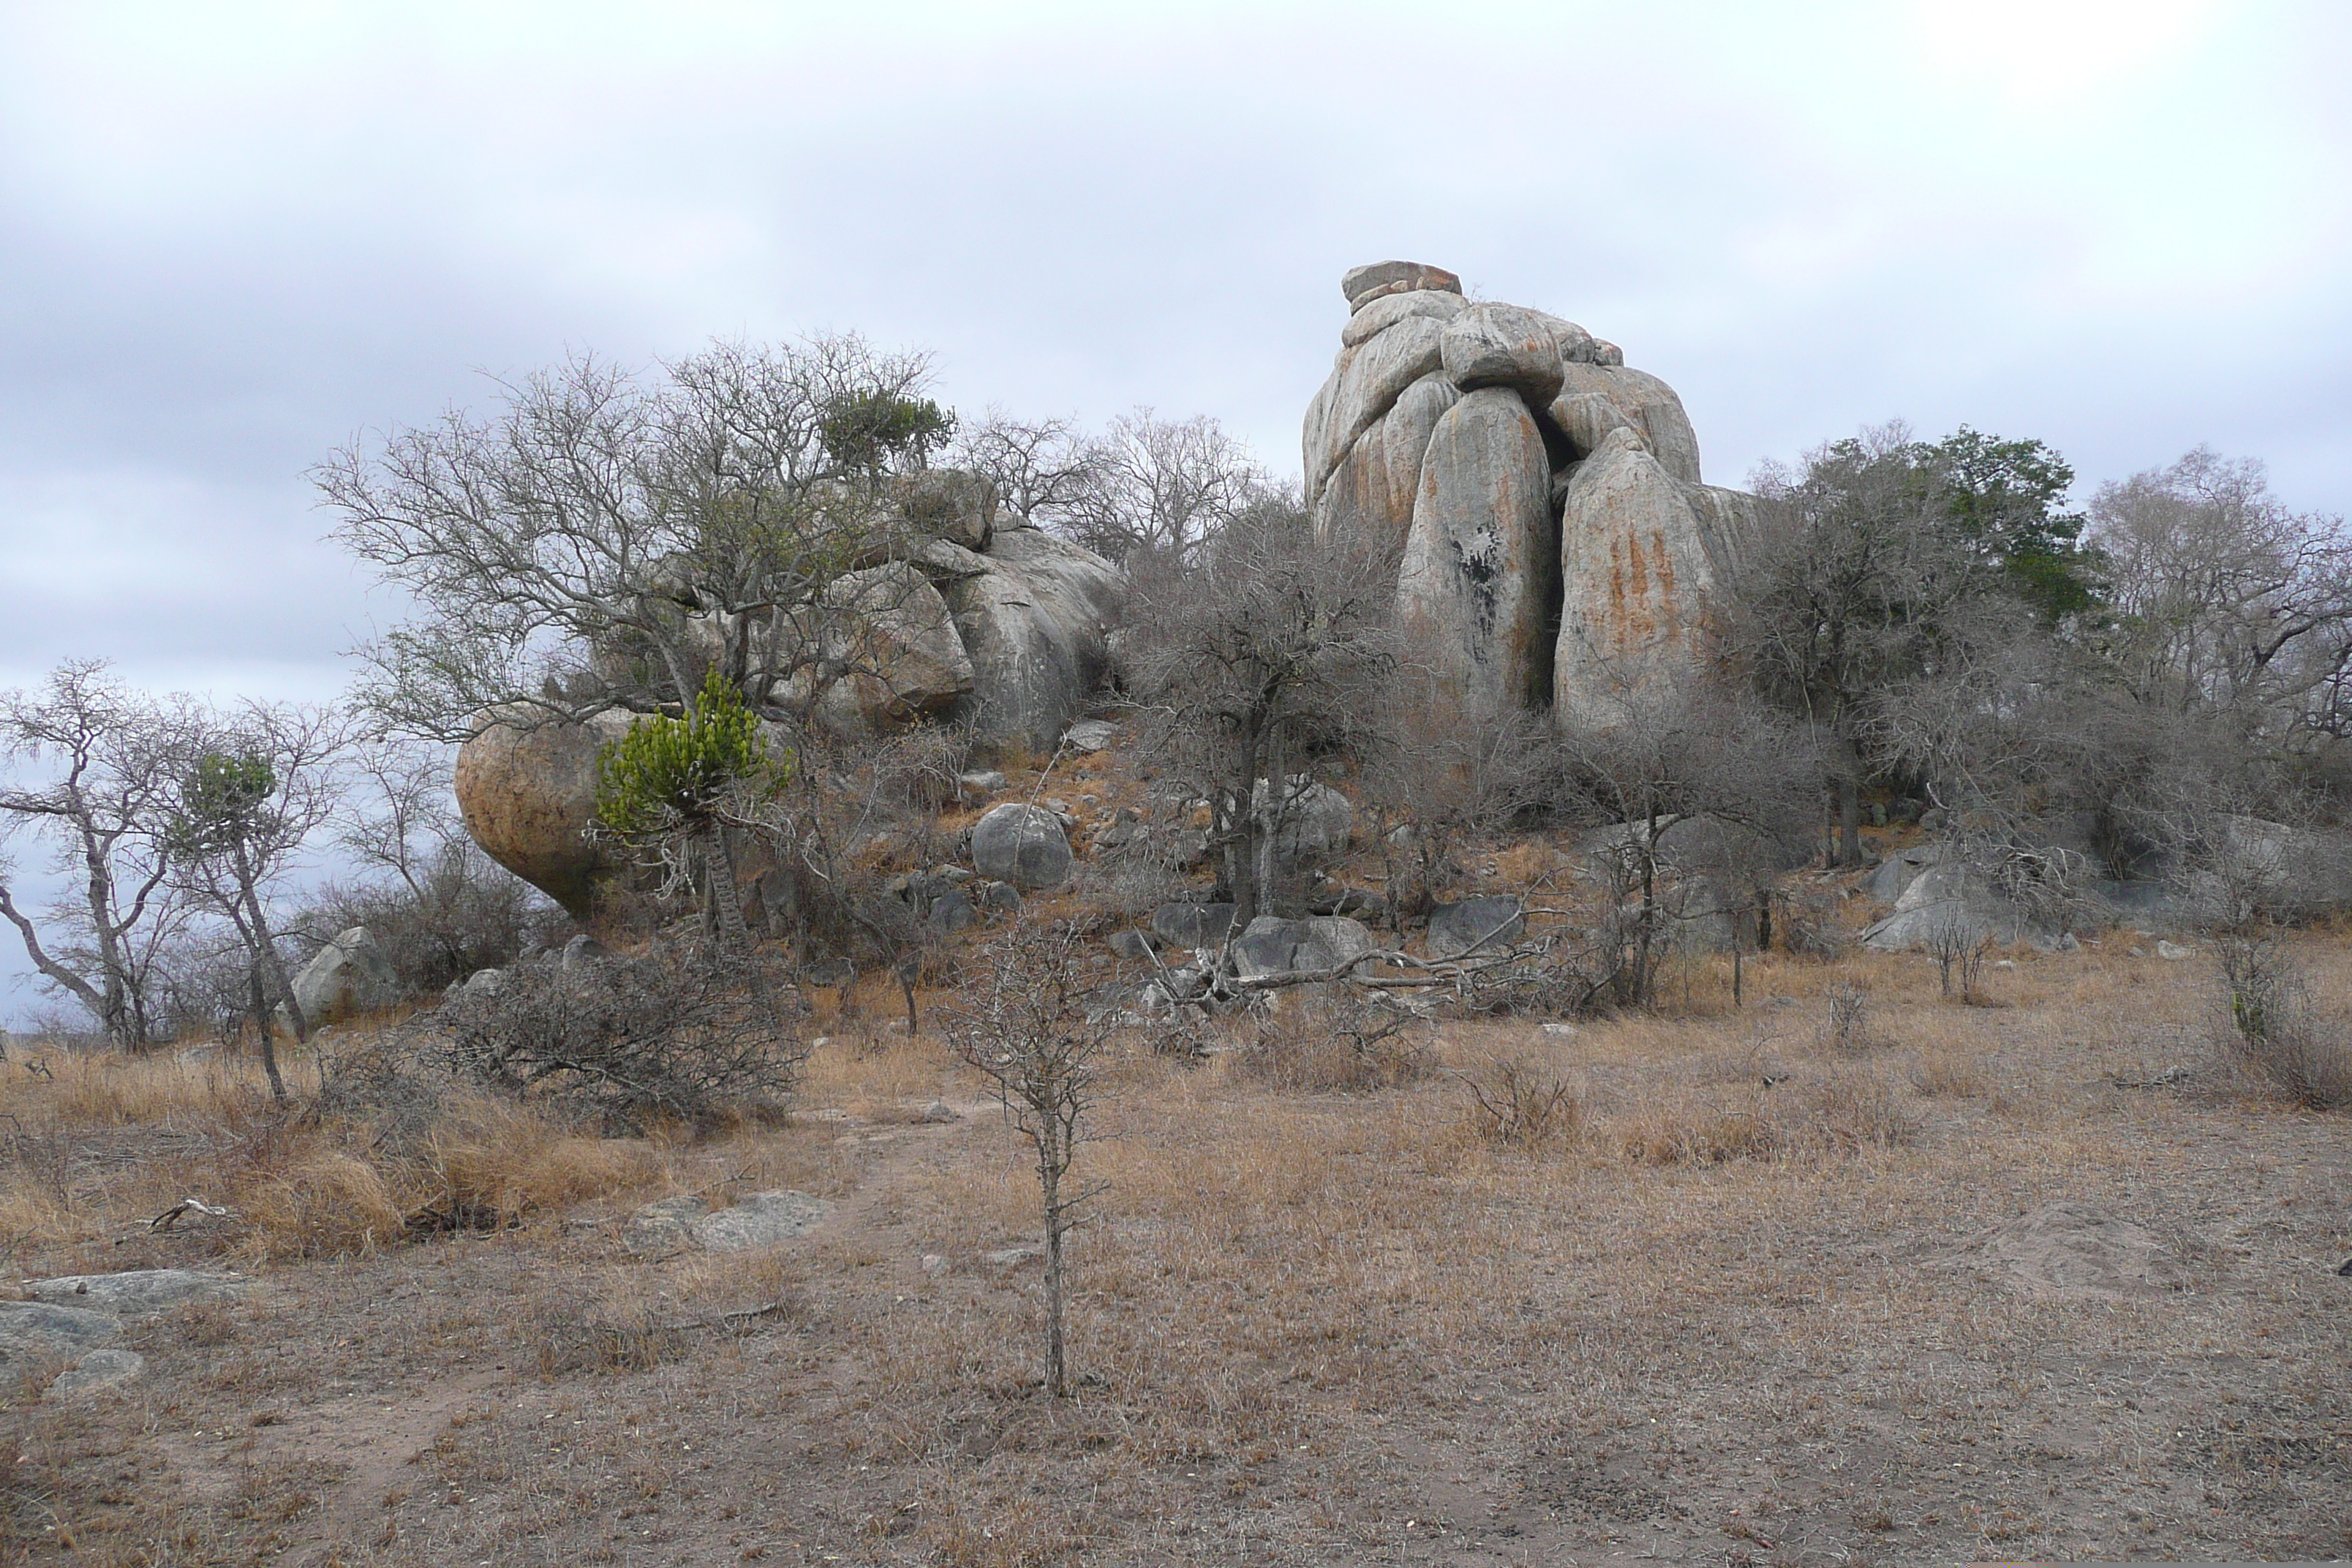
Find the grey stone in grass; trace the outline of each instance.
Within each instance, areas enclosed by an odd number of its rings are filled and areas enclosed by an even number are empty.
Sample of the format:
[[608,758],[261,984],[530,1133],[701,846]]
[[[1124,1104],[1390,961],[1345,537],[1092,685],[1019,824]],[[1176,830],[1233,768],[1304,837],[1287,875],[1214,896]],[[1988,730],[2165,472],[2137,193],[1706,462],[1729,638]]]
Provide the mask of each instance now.
[[780,1190],[746,1194],[735,1205],[709,1214],[689,1226],[693,1239],[708,1251],[734,1252],[793,1239],[806,1234],[834,1212],[833,1203],[798,1191]]
[[1214,946],[1223,941],[1232,928],[1235,906],[1231,903],[1199,903],[1178,902],[1162,905],[1151,916],[1153,934],[1164,942],[1189,949]]
[[643,1205],[631,1215],[625,1231],[625,1241],[634,1253],[647,1254],[671,1251],[694,1245],[692,1226],[707,1211],[699,1196],[682,1194]]
[[1009,803],[994,807],[972,826],[971,838],[974,863],[982,876],[1011,883],[1025,890],[1057,887],[1069,878],[1074,859],[1061,818],[1051,811],[1022,803]]
[[87,1352],[76,1365],[53,1380],[45,1393],[45,1400],[60,1401],[119,1386],[137,1377],[145,1366],[144,1358],[135,1352],[120,1348],[102,1348]]
[[39,1301],[0,1302],[0,1360],[23,1361],[68,1356],[101,1346],[121,1336],[121,1321],[111,1313]]
[[1082,754],[1098,753],[1108,749],[1118,733],[1118,726],[1107,721],[1088,719],[1072,724],[1064,735],[1064,744],[1072,752]]
[[1475,950],[1484,952],[1506,949],[1525,931],[1524,905],[1514,895],[1489,895],[1440,905],[1431,914],[1427,943],[1432,956],[1452,959]]
[[255,1281],[244,1276],[173,1268],[128,1270],[108,1274],[61,1277],[28,1281],[22,1288],[32,1300],[133,1319],[147,1316],[192,1300],[209,1300],[243,1295],[255,1288]]
[[136,1352],[120,1348],[105,1348],[89,1352],[72,1367],[53,1379],[43,1395],[46,1401],[60,1401],[117,1387],[137,1377],[144,1370],[145,1359]]
[[1142,931],[1131,929],[1122,929],[1112,931],[1105,938],[1106,945],[1118,956],[1123,959],[1140,961],[1150,959],[1155,951],[1155,944],[1152,939]]

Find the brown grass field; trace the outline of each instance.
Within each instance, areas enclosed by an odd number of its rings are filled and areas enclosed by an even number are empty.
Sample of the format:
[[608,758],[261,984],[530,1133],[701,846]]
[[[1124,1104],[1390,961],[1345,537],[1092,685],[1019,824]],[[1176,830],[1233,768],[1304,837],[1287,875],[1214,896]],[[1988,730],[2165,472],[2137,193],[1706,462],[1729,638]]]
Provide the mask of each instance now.
[[[1675,990],[1676,1016],[1579,1025],[1571,1036],[1512,1019],[1438,1025],[1424,1072],[1349,1093],[1286,1087],[1235,1049],[1191,1066],[1137,1047],[1118,1058],[1079,1174],[1109,1186],[1073,1246],[1072,1398],[1042,1394],[1038,1269],[984,1258],[1036,1235],[1026,1151],[936,1038],[830,1013],[793,1120],[689,1140],[594,1141],[490,1103],[446,1108],[425,1155],[392,1164],[332,1118],[273,1115],[242,1063],[52,1056],[0,1066],[0,1228],[16,1278],[172,1265],[247,1269],[264,1289],[132,1325],[147,1374],[116,1393],[44,1402],[47,1367],[11,1365],[0,1432],[0,1547],[11,1560],[104,1563],[1549,1564],[1627,1559],[1819,1565],[2071,1558],[2343,1558],[2352,1552],[2352,1118],[2301,1111],[2233,1074],[2212,1047],[2210,961],[2131,956],[2128,934],[2077,954],[2017,954],[1979,1006],[1942,1000],[1925,958],[1751,959],[1740,1009],[1717,964]],[[636,1258],[621,1224],[644,1201],[786,1186],[837,1202],[809,1237],[753,1253]],[[2169,1273],[2030,1281],[1980,1245],[1990,1229],[2059,1198],[2085,1203],[2155,1235]],[[1523,1145],[1484,1137],[1464,1078],[1492,1087],[1501,1062],[1573,1096]],[[403,1217],[456,1195],[520,1217],[510,1227],[408,1240]],[[190,1194],[231,1206],[236,1217],[158,1236],[142,1222]],[[1839,984],[1867,993],[1863,1036],[1832,1039],[1825,993]],[[2314,972],[2352,981],[2352,942],[2305,938]],[[963,1113],[942,1126],[912,1114],[941,1095]]]

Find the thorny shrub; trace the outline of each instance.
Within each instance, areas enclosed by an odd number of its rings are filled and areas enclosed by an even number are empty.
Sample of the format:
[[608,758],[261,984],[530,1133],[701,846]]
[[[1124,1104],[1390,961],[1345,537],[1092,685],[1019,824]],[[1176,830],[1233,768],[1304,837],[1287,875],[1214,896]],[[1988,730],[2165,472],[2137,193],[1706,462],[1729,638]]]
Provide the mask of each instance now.
[[2218,1039],[2224,1053],[2261,1082],[2297,1104],[2312,1110],[2352,1110],[2352,1039],[2342,1018],[2329,1016],[2318,1004],[2305,974],[2272,932],[2234,932],[2219,942],[2221,954]]
[[1471,1127],[1482,1141],[1494,1144],[1533,1151],[1566,1143],[1577,1134],[1582,1110],[1570,1082],[1522,1058],[1499,1059],[1483,1068],[1456,1074],[1472,1096]]
[[1317,1092],[1356,1091],[1391,1088],[1425,1077],[1432,1066],[1426,1021],[1401,1006],[1345,990],[1328,991],[1323,987],[1297,987],[1292,994],[1255,1006],[1240,1028],[1245,1031],[1234,1053],[1235,1065],[1245,1075],[1280,1088]]
[[801,1004],[778,962],[765,955],[729,957],[715,942],[658,940],[644,955],[613,954],[567,969],[554,957],[541,957],[505,972],[500,984],[461,992],[432,1016],[441,1058],[455,1072],[497,1089],[593,1113],[612,1127],[639,1134],[664,1119],[703,1126],[728,1115],[777,1113],[809,1050],[798,1026]]

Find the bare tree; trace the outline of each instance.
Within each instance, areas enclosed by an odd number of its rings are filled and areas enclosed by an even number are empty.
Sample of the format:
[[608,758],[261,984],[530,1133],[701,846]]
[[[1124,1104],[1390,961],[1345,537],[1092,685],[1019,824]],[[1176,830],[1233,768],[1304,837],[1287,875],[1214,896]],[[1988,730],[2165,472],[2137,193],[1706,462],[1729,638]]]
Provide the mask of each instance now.
[[2352,545],[2338,517],[2294,513],[2271,494],[2262,464],[2252,459],[2228,460],[2201,447],[2169,467],[2103,486],[2093,499],[2088,539],[2103,558],[2111,616],[2103,646],[2137,702],[2182,712],[2202,709],[2233,713],[2244,736],[2275,744],[2352,733],[2352,707],[2345,700],[2352,672]]
[[1386,687],[1373,694],[1372,731],[1361,775],[1360,802],[1368,808],[1385,870],[1391,925],[1401,932],[1405,917],[1427,915],[1444,882],[1450,858],[1465,841],[1501,828],[1543,799],[1552,780],[1549,726],[1541,715],[1515,710],[1498,713],[1465,710],[1446,694],[1446,685],[1425,668],[1400,666]]
[[353,747],[345,770],[352,784],[336,819],[335,842],[358,875],[329,884],[310,904],[301,920],[306,935],[321,942],[350,925],[367,926],[404,982],[416,990],[435,990],[481,970],[509,964],[529,947],[559,933],[566,921],[548,899],[488,858],[463,827],[451,797],[449,748],[441,744],[378,737]]
[[1158,714],[1171,764],[1211,802],[1213,837],[1243,925],[1274,900],[1273,847],[1308,781],[1337,767],[1370,736],[1378,686],[1396,663],[1386,576],[1355,540],[1318,541],[1295,502],[1238,519],[1187,562],[1164,553],[1132,567],[1130,692]]
[[79,896],[49,914],[50,941],[11,894],[5,860],[0,860],[0,912],[16,928],[29,959],[41,975],[88,1009],[111,1043],[132,1049],[147,1043],[155,1026],[155,960],[186,912],[167,879],[169,862],[160,835],[163,807],[174,781],[169,764],[185,725],[182,705],[141,698],[109,677],[103,661],[72,661],[53,670],[45,691],[0,694],[0,761],[47,774],[0,785],[0,832],[23,825],[57,845],[57,869],[74,878]]
[[1017,919],[1005,934],[982,952],[986,979],[950,1030],[950,1038],[960,1058],[987,1078],[1008,1118],[1033,1146],[1042,1203],[1047,1312],[1047,1388],[1055,1398],[1067,1394],[1065,1322],[1065,1238],[1081,1221],[1078,1210],[1106,1189],[1099,1185],[1071,1192],[1066,1188],[1089,1112],[1098,1100],[1103,1059],[1114,1026],[1108,1012],[1090,1019],[1083,1000],[1087,987],[1081,955],[1087,946],[1072,922],[1045,926]]
[[724,342],[642,377],[586,357],[504,388],[506,407],[487,420],[454,411],[436,427],[394,430],[375,452],[347,448],[312,473],[346,545],[418,603],[418,618],[363,648],[365,701],[396,728],[442,739],[465,739],[492,709],[510,718],[574,718],[613,707],[677,711],[715,668],[753,704],[807,723],[840,680],[870,674],[871,650],[844,632],[921,590],[919,573],[871,574],[915,546],[899,503],[953,420],[919,394],[928,370],[920,356],[877,354],[853,335],[771,350]]
[[1727,918],[1737,936],[1742,913],[1764,914],[1780,869],[1788,864],[1817,758],[1802,737],[1763,709],[1699,690],[1678,690],[1630,675],[1591,700],[1593,722],[1560,732],[1561,779],[1571,816],[1602,830],[1601,849],[1614,929],[1609,989],[1620,1006],[1647,1006],[1654,1000],[1660,968],[1692,917]]
[[350,739],[344,715],[332,710],[249,701],[239,710],[207,717],[189,735],[174,770],[164,837],[175,881],[193,900],[228,925],[245,958],[248,1003],[274,1099],[287,1097],[276,1056],[270,1015],[281,1006],[297,1042],[307,1041],[311,1027],[292,984],[276,911],[305,847],[337,811],[343,782],[336,767]]
[[1036,525],[1071,532],[1079,509],[1101,485],[1103,475],[1095,447],[1071,420],[1060,418],[1029,421],[1017,420],[992,405],[981,420],[962,427],[953,454],[956,466],[983,477],[994,487],[1001,507]]

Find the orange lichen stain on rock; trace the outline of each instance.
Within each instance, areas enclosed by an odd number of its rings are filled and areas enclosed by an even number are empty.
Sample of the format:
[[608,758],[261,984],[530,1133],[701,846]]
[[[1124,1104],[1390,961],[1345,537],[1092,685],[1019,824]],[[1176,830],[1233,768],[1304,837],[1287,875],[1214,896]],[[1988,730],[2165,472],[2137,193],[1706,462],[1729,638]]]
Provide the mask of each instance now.
[[1618,654],[1644,646],[1654,634],[1655,627],[1648,602],[1650,577],[1637,540],[1613,541],[1611,547],[1611,603],[1609,607],[1607,645]]

